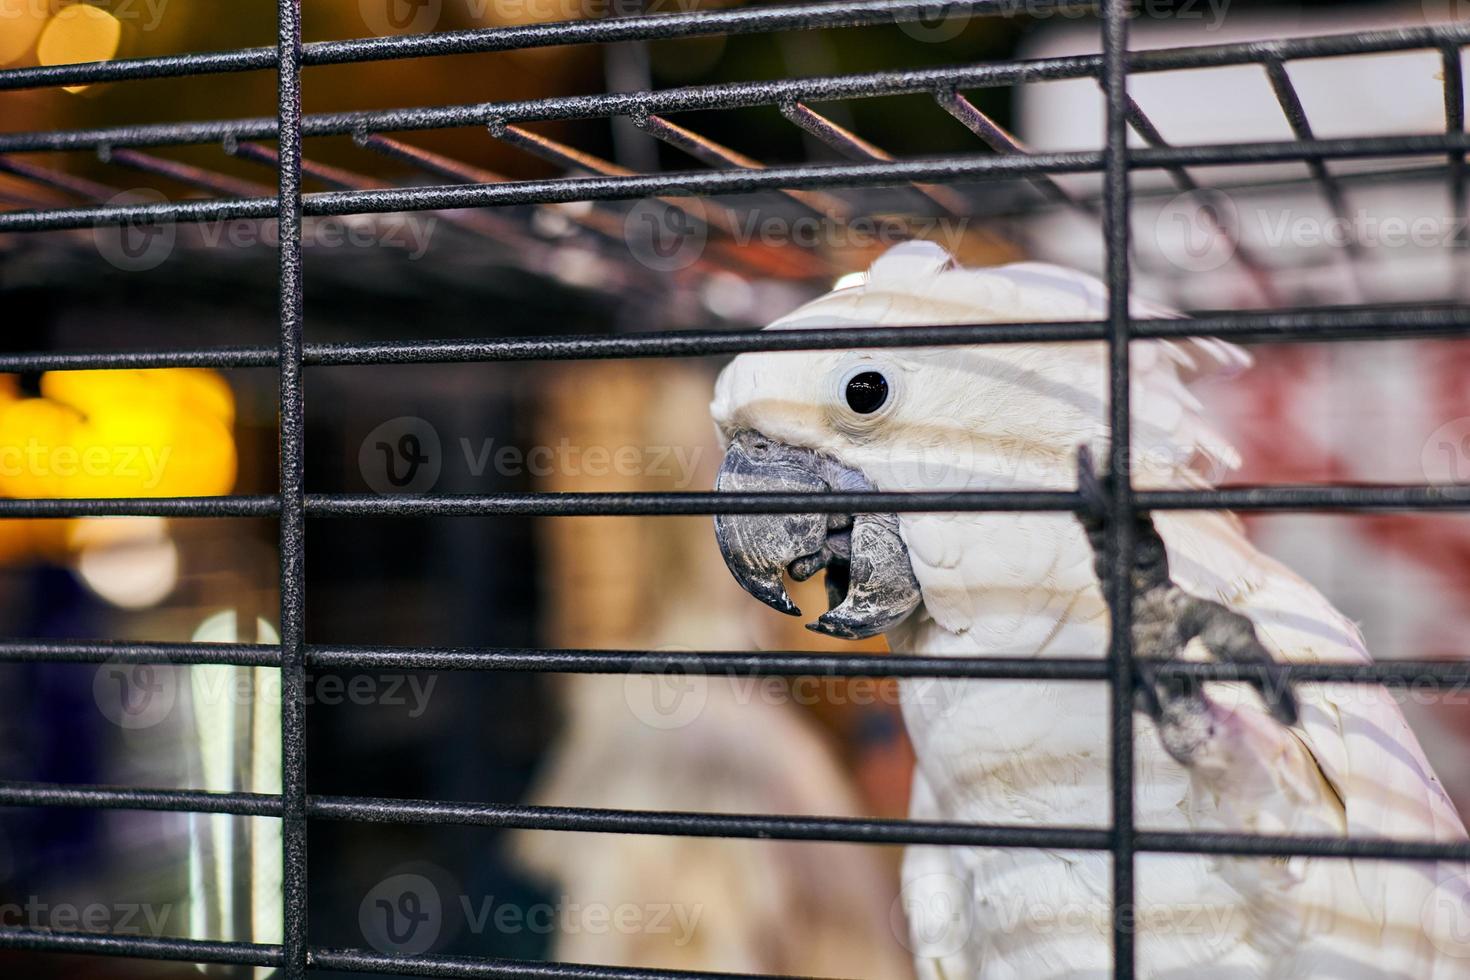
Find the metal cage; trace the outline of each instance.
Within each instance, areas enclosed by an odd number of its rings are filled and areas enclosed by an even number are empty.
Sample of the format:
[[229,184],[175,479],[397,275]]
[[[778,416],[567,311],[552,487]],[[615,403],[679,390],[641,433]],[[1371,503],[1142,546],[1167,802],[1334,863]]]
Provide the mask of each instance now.
[[[509,102],[310,115],[299,108],[304,67],[536,47],[904,22],[938,13],[1001,16],[1021,9],[1009,0],[856,0],[620,17],[519,27],[302,43],[299,0],[278,0],[278,47],[0,71],[0,90],[273,69],[279,78],[277,117],[0,134],[0,168],[41,181],[65,179],[21,161],[25,152],[87,149],[147,169],[165,165],[137,149],[222,142],[227,152],[252,153],[279,171],[276,197],[237,197],[199,171],[178,167],[173,174],[228,195],[204,200],[0,211],[1,233],[233,218],[275,218],[279,225],[279,345],[0,354],[0,372],[138,367],[274,368],[279,374],[279,494],[205,498],[0,500],[0,518],[53,518],[96,515],[275,518],[280,524],[280,645],[0,642],[0,661],[251,665],[279,669],[283,679],[283,793],[278,795],[0,783],[0,805],[198,812],[280,818],[284,831],[284,941],[281,945],[0,929],[1,948],[280,968],[288,979],[333,969],[439,977],[697,978],[702,974],[324,948],[311,944],[307,918],[307,821],[346,821],[844,842],[1106,850],[1113,856],[1115,976],[1133,976],[1134,857],[1141,852],[1470,861],[1470,844],[1140,831],[1133,823],[1133,691],[1128,596],[1111,594],[1112,642],[1106,660],[1025,660],[750,653],[659,654],[616,650],[387,648],[308,643],[304,633],[305,521],[403,516],[638,515],[881,511],[1082,511],[1091,505],[1077,492],[801,494],[504,494],[409,497],[310,493],[304,485],[303,369],[323,365],[678,357],[760,351],[1099,340],[1110,345],[1111,471],[1127,473],[1129,456],[1129,339],[1204,335],[1258,343],[1470,336],[1470,307],[1433,304],[1330,310],[1221,313],[1185,321],[1130,317],[1130,174],[1159,169],[1194,187],[1186,166],[1304,161],[1329,201],[1339,201],[1327,160],[1440,156],[1457,212],[1464,212],[1465,112],[1460,54],[1470,39],[1470,24],[1129,52],[1127,0],[1053,0],[1052,7],[1101,12],[1103,54]],[[1111,828],[1007,827],[910,821],[616,811],[313,795],[305,782],[306,669],[386,667],[459,671],[626,672],[1085,680],[1111,684]],[[1051,174],[1099,173],[1110,309],[1107,321],[760,332],[688,331],[625,335],[307,344],[303,339],[302,217],[739,193],[1026,179],[1046,185]],[[392,144],[382,133],[485,126],[498,137],[527,139],[521,121],[620,118],[718,165],[704,170],[302,193],[304,139],[338,134]],[[805,102],[927,94],[989,144],[988,150],[940,158],[892,159],[870,153],[853,163],[766,167],[721,155],[719,147],[661,118],[680,110],[776,107],[820,138],[860,145],[804,106]],[[1444,61],[1444,134],[1317,140],[1283,66],[1300,59],[1414,50],[1438,51]],[[1127,94],[1130,74],[1240,65],[1266,71],[1295,139],[1234,145],[1169,145]],[[1281,485],[1202,490],[1136,491],[1124,480],[1108,492],[1105,511],[1115,583],[1128,583],[1135,513],[1146,510],[1227,508],[1250,511],[1470,510],[1470,485]],[[964,90],[1075,78],[1095,79],[1106,95],[1106,141],[1100,152],[1028,153],[959,93]],[[1445,686],[1470,681],[1470,663],[1400,662],[1281,668],[1293,680]],[[1251,667],[1178,663],[1161,669],[1211,680],[1250,677]],[[1149,145],[1129,148],[1130,126]]]

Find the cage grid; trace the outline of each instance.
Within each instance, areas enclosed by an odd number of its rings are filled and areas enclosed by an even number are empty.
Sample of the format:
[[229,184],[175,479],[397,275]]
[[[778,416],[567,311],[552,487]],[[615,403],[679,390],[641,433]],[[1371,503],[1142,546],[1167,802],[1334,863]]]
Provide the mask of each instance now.
[[[299,0],[278,0],[278,47],[0,71],[0,90],[270,69],[279,75],[277,117],[0,134],[0,169],[95,201],[106,188],[17,159],[15,153],[90,150],[114,164],[165,173],[225,197],[150,204],[102,204],[0,211],[0,233],[246,217],[279,221],[279,345],[0,354],[0,371],[160,367],[275,368],[279,375],[280,481],[278,494],[190,498],[0,499],[0,517],[130,516],[276,518],[280,537],[280,644],[0,641],[0,662],[227,664],[278,668],[283,678],[283,789],[281,795],[0,782],[0,806],[73,807],[234,814],[283,820],[284,892],[282,944],[90,935],[0,927],[0,948],[279,968],[287,979],[324,969],[446,977],[699,978],[710,974],[314,947],[307,932],[307,822],[315,820],[818,841],[1106,850],[1113,855],[1115,976],[1133,976],[1133,860],[1139,852],[1470,861],[1470,843],[1143,831],[1132,823],[1133,695],[1129,583],[1135,515],[1152,509],[1317,510],[1470,510],[1468,485],[1275,485],[1186,490],[1140,490],[1117,480],[1098,502],[1071,491],[815,494],[603,493],[447,495],[408,498],[306,492],[303,368],[333,365],[699,356],[739,352],[1104,340],[1110,352],[1111,473],[1129,472],[1129,340],[1205,335],[1261,343],[1467,336],[1470,308],[1454,305],[1220,313],[1184,321],[1130,317],[1130,175],[1136,169],[1164,170],[1184,190],[1199,190],[1189,166],[1302,161],[1331,208],[1342,210],[1342,189],[1327,160],[1441,156],[1456,213],[1464,213],[1465,117],[1460,52],[1470,41],[1470,23],[1267,41],[1129,52],[1127,0],[1049,0],[1048,8],[1101,13],[1102,54],[483,104],[303,115],[299,92],[303,67],[547,46],[894,23],[933,15],[936,4],[911,0],[861,0],[632,16],[507,28],[302,43]],[[654,812],[311,795],[305,770],[305,671],[311,667],[441,670],[1048,679],[1110,684],[1112,822],[1107,828],[996,826],[904,820]],[[878,511],[1092,511],[1100,505],[1113,569],[1112,636],[1106,659],[874,658],[867,655],[498,648],[400,648],[308,643],[304,631],[305,519],[478,515],[643,515]],[[1051,175],[1100,172],[1109,313],[1104,321],[757,332],[679,331],[630,335],[307,343],[303,333],[301,235],[304,216],[747,193],[1025,179],[1062,206],[1090,208],[1059,190]],[[522,121],[620,118],[687,151],[715,169],[496,182],[383,134],[472,125],[503,139]],[[1418,50],[1438,51],[1444,63],[1444,134],[1318,139],[1285,70],[1293,60]],[[1127,94],[1130,74],[1250,64],[1265,71],[1294,139],[1229,145],[1171,145]],[[1071,78],[1094,78],[1105,94],[1106,141],[1098,152],[1032,153],[965,99],[962,90]],[[810,102],[927,93],[992,151],[930,159],[893,159],[822,119]],[[789,120],[854,150],[858,163],[763,166],[662,117],[682,110],[779,107]],[[1170,662],[1157,671],[1217,680],[1251,679],[1440,686],[1470,681],[1470,662],[1397,662],[1266,667]],[[346,134],[375,151],[410,157],[453,184],[391,188],[303,160],[304,139]],[[248,183],[144,154],[138,149],[208,143],[276,169],[276,195],[254,195]],[[937,4],[942,13],[990,16],[1025,12],[1014,0]],[[304,172],[340,189],[303,194]],[[1130,128],[1148,145],[1129,147]]]

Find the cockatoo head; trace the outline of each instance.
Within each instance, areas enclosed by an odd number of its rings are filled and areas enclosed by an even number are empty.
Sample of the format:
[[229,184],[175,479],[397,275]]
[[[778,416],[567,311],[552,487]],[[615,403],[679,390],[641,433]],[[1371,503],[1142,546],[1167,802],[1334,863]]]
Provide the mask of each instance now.
[[[750,353],[735,358],[719,376],[711,411],[728,449],[715,488],[733,492],[953,491],[995,489],[1073,489],[1077,447],[1088,444],[1100,455],[1106,440],[1106,356],[1100,343]],[[847,639],[871,636],[896,626],[923,601],[896,516],[879,514],[807,515],[722,515],[715,519],[717,538],[730,570],[749,593],[781,611],[799,615],[782,582],[787,572],[799,581],[825,569],[832,608],[808,628]],[[947,252],[928,242],[900,244],[877,261],[861,283],[837,289],[770,325],[770,330],[828,327],[875,327],[1100,319],[1107,304],[1102,286],[1090,277],[1055,267],[1027,263],[992,269],[958,269]],[[1138,446],[1161,450],[1162,470],[1187,469],[1201,431],[1177,431],[1195,416],[1173,363],[1166,368],[1165,401],[1175,409],[1166,426],[1135,425]],[[1140,352],[1139,361],[1156,361],[1161,348]]]

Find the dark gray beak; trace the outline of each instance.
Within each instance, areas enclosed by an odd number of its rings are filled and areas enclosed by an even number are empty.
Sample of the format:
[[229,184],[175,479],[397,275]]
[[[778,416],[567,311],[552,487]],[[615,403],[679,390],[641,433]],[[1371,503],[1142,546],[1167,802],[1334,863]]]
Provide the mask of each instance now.
[[[799,582],[825,569],[830,609],[807,628],[845,639],[867,638],[886,631],[906,617],[922,600],[901,535],[896,514],[825,515],[821,514],[746,514],[715,516],[716,538],[729,569],[745,590],[768,605],[793,616],[801,614],[784,587],[783,576],[788,572]],[[810,450],[783,445],[752,431],[741,431],[732,440],[716,480],[716,490],[724,492],[856,492],[876,489],[862,473]]]

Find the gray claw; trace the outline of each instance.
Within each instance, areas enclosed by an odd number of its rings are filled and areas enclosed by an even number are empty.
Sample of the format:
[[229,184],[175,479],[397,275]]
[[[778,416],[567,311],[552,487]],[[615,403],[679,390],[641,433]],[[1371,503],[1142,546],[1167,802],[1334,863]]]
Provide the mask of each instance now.
[[[1205,698],[1199,682],[1180,674],[1159,671],[1157,665],[1178,659],[1189,642],[1197,637],[1217,661],[1259,668],[1259,672],[1242,678],[1258,689],[1273,718],[1285,725],[1295,724],[1299,716],[1296,699],[1278,664],[1261,643],[1251,619],[1219,603],[1193,596],[1178,587],[1170,578],[1167,551],[1149,513],[1139,513],[1135,527],[1134,563],[1130,574],[1133,620],[1133,648],[1140,680],[1138,698],[1140,705],[1157,723],[1175,725]],[[1094,550],[1096,571],[1107,595],[1113,570],[1106,554],[1105,526],[1106,478],[1099,479],[1086,446],[1078,448],[1079,490],[1089,507],[1078,516]]]

